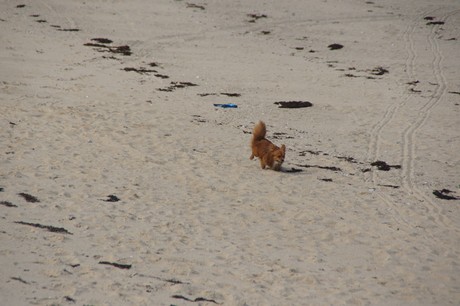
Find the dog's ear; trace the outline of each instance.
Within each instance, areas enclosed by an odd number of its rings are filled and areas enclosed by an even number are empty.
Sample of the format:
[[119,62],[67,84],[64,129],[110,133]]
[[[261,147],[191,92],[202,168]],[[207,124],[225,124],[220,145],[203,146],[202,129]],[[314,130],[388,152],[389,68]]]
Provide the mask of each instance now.
[[281,149],[283,152],[284,154],[286,150],[286,148],[284,144],[283,144],[281,147]]

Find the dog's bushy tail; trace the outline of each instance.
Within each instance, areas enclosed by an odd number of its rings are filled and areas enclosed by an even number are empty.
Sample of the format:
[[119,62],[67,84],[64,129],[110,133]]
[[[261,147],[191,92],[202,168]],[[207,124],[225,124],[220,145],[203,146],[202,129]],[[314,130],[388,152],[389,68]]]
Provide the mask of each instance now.
[[266,134],[266,126],[264,122],[263,121],[259,121],[254,128],[253,133],[253,142],[256,141],[258,141],[264,139]]

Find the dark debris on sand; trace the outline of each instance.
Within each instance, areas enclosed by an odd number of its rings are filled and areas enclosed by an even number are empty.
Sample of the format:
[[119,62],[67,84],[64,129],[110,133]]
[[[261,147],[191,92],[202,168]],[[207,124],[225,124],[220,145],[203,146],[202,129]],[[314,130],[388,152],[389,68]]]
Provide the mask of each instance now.
[[227,93],[224,92],[220,94],[223,95],[230,97],[239,97],[242,95],[238,93]]
[[306,101],[281,101],[273,103],[280,106],[278,107],[280,108],[304,108],[313,106],[314,105],[310,102]]
[[248,22],[253,23],[254,23],[259,19],[263,18],[267,18],[268,16],[264,14],[247,14],[247,16],[251,18]]
[[391,170],[391,168],[399,169],[402,167],[399,165],[390,165],[383,161],[376,161],[371,163],[371,166],[374,166],[378,168],[376,169],[383,171],[387,171]]
[[199,5],[192,3],[187,3],[187,6],[185,7],[190,8],[197,8],[195,9],[205,10],[205,6],[201,5]]
[[0,205],[2,205],[8,207],[18,207],[18,206],[8,201],[0,201]]
[[116,46],[109,46],[104,43],[85,43],[84,46],[86,46],[96,48],[96,51],[101,52],[109,52],[126,56],[128,56],[132,55],[132,53],[131,49],[128,45]]
[[343,48],[344,46],[340,44],[336,43],[332,44],[331,44],[327,47],[331,50],[338,50]]
[[125,68],[120,69],[123,70],[127,72],[135,72],[141,74],[146,74],[155,73],[158,71],[151,69],[147,69],[142,67],[138,68],[129,67],[125,67]]
[[56,30],[66,32],[77,32],[81,30],[77,28],[59,28]]
[[99,264],[109,265],[113,266],[117,268],[124,269],[129,269],[133,266],[130,264],[122,264],[114,262],[102,261],[100,261]]
[[120,197],[119,199],[116,195],[109,195],[106,197],[108,198],[102,201],[109,202],[116,202],[120,201]]
[[101,44],[111,44],[113,41],[109,39],[105,38],[92,38],[91,41],[94,41]]
[[210,302],[215,304],[219,304],[218,302],[212,299],[202,298],[204,297],[198,297],[194,299],[191,299],[186,297],[182,295],[174,295],[170,297],[177,299],[181,299],[190,302]]
[[377,67],[371,70],[370,71],[371,74],[381,76],[379,75],[383,75],[390,72],[386,69],[382,67]]
[[18,193],[18,195],[22,197],[28,202],[32,203],[36,203],[40,202],[40,200],[34,196],[26,193]]
[[40,223],[32,223],[20,221],[15,221],[14,223],[31,226],[34,227],[38,228],[45,229],[51,232],[58,233],[73,235],[73,234],[65,229],[66,228],[52,226],[39,224]]
[[434,190],[433,193],[435,196],[441,199],[448,200],[460,200],[460,197],[449,195],[454,192],[452,191],[447,189],[444,189],[440,190]]
[[446,23],[443,21],[429,21],[431,22],[427,22],[426,25],[442,25]]
[[189,82],[171,82],[170,85],[164,88],[158,88],[157,90],[165,92],[171,92],[175,90],[175,89],[182,88],[197,86],[198,86],[197,84]]
[[320,169],[333,171],[336,172],[341,172],[342,170],[341,168],[333,166],[328,166],[310,165],[306,164],[302,165],[301,164],[297,164],[297,166],[305,168],[316,168]]

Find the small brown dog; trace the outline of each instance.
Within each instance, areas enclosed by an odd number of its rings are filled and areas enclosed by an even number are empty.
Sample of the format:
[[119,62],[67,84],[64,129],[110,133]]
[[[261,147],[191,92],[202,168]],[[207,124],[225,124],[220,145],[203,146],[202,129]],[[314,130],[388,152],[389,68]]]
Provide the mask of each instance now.
[[266,132],[266,124],[260,120],[254,128],[253,133],[253,137],[251,143],[252,153],[250,157],[251,161],[255,157],[259,157],[262,170],[265,169],[267,165],[271,169],[278,171],[281,169],[281,166],[284,161],[286,149],[284,143],[281,147],[278,147],[271,142],[265,138]]

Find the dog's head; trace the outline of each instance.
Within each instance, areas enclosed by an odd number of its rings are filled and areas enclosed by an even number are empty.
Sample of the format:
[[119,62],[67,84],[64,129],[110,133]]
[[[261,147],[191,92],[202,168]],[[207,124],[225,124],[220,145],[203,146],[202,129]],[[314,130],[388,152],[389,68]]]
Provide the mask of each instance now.
[[283,162],[284,162],[285,156],[285,154],[286,148],[284,144],[280,147],[282,148],[277,148],[273,153],[273,158],[274,162],[273,169],[279,171]]

